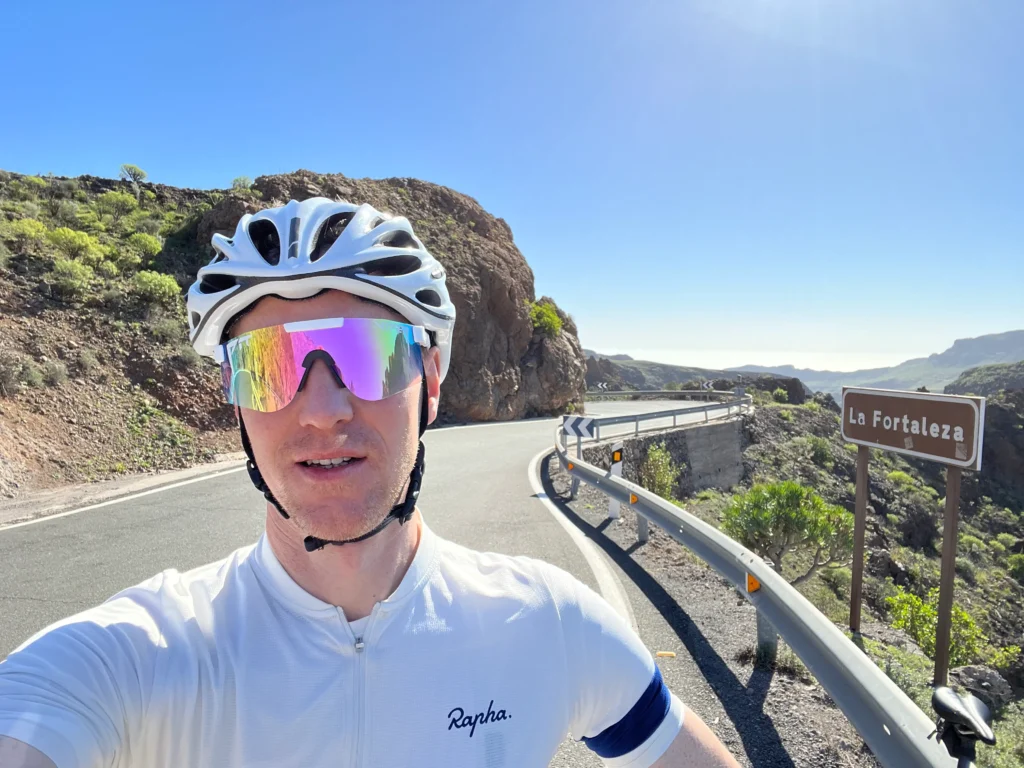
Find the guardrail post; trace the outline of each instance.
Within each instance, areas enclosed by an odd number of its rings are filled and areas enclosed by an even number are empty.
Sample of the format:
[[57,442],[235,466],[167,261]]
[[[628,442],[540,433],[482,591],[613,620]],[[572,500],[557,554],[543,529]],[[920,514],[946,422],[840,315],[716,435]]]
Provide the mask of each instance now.
[[639,414],[636,418],[635,423],[635,435],[639,435]]
[[[580,482],[578,478],[574,476],[572,480],[570,495],[571,499],[575,500],[577,496]],[[582,459],[582,437],[577,434],[577,444],[576,449],[577,459]]]
[[778,636],[775,629],[761,611],[756,611],[757,635],[756,662],[762,666],[767,666],[773,663],[777,657],[778,643]]
[[676,427],[677,425],[677,414],[673,414],[673,427]]
[[638,541],[645,544],[649,539],[649,523],[646,517],[637,512],[637,525]]

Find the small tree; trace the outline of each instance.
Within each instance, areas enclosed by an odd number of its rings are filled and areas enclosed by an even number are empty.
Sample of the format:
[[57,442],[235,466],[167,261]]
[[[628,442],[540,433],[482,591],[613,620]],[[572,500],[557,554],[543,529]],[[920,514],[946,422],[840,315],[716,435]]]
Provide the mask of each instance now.
[[251,189],[252,181],[248,176],[239,176],[232,180],[232,190],[240,192],[247,192]]
[[562,329],[562,321],[555,309],[552,305],[546,302],[527,302],[531,320],[534,329],[549,338],[556,338]]
[[56,260],[51,274],[54,281],[53,286],[55,293],[64,299],[73,300],[82,298],[88,291],[94,276],[93,270],[81,262],[65,260]]
[[147,180],[147,176],[146,172],[137,166],[132,164],[123,164],[120,168],[120,179],[130,181],[134,184]]
[[791,581],[795,585],[804,582],[822,567],[835,567],[849,565],[849,557],[852,550],[854,521],[853,515],[842,508],[828,503],[810,489],[790,481],[771,484],[756,484],[747,493],[735,496],[724,514],[722,527],[732,537],[761,556],[769,559],[777,573],[782,574],[786,556],[796,550],[814,554],[808,570]]
[[138,202],[135,197],[124,192],[110,191],[100,195],[96,202],[97,208],[102,214],[109,214],[112,218],[114,224],[119,223],[122,218],[136,210],[138,206]]
[[16,242],[20,246],[24,247],[32,243],[37,243],[43,239],[47,231],[45,226],[42,222],[29,218],[23,218],[0,225],[0,239]]
[[788,394],[786,390],[781,387],[775,389],[772,393],[772,398],[775,402],[780,403],[788,403]]

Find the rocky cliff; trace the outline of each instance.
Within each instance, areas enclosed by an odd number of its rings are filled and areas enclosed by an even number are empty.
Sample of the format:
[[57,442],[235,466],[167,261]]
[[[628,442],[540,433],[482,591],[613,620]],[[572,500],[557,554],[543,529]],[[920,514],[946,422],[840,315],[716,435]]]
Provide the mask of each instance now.
[[305,171],[258,178],[251,188],[207,191],[97,178],[27,177],[0,171],[0,495],[12,496],[26,489],[115,476],[121,473],[186,465],[238,447],[231,409],[223,405],[215,366],[197,358],[188,346],[181,293],[211,256],[210,237],[214,231],[232,232],[240,215],[288,200],[320,195],[360,202],[409,218],[421,239],[445,266],[458,315],[450,373],[442,388],[441,421],[505,420],[574,410],[584,393],[585,361],[573,320],[546,298],[562,322],[558,332],[535,330],[529,306],[536,300],[533,275],[506,222],[485,212],[476,201],[451,189],[413,179],[354,179]]

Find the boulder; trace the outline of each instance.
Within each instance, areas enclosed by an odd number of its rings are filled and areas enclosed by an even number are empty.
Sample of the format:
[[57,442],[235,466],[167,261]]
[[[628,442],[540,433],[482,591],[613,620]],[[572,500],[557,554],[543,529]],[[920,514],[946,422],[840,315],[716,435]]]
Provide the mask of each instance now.
[[980,665],[972,665],[951,669],[949,675],[950,679],[968,690],[984,702],[995,715],[1013,700],[1013,692],[1007,681],[996,671],[988,667]]

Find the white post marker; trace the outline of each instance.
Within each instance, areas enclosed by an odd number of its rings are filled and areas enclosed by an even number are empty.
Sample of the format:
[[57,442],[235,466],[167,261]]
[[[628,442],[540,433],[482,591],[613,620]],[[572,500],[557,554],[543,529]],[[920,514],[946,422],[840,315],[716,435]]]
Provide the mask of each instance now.
[[[622,470],[623,442],[617,442],[612,445],[612,459],[610,469],[610,476],[622,478]],[[608,517],[616,521],[620,516],[619,505],[618,501],[609,496],[608,505]]]

